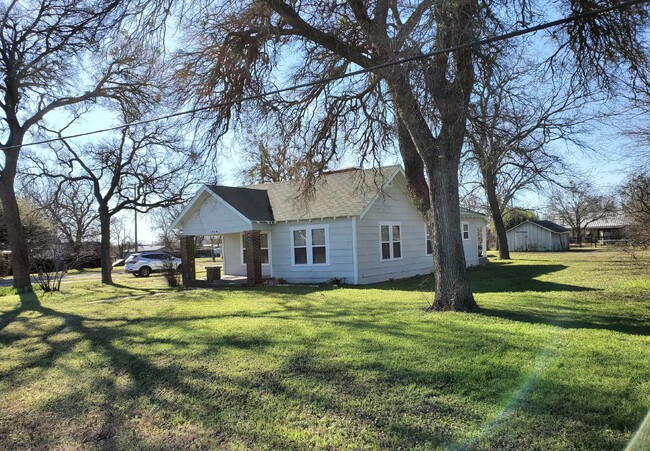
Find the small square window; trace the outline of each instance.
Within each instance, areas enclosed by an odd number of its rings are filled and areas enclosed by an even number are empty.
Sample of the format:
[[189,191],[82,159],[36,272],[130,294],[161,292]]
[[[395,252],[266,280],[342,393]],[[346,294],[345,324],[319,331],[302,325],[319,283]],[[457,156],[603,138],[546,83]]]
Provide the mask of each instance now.
[[303,247],[304,248],[295,248],[294,251],[295,264],[307,264],[307,248]]
[[325,246],[321,246],[323,247],[313,247],[312,251],[313,259],[313,263],[316,264],[325,264],[326,262],[326,250]]
[[312,245],[317,246],[324,246],[325,244],[325,230],[323,229],[312,229]]
[[306,246],[307,241],[306,236],[306,230],[295,230],[294,232],[293,230],[294,244],[296,246]]

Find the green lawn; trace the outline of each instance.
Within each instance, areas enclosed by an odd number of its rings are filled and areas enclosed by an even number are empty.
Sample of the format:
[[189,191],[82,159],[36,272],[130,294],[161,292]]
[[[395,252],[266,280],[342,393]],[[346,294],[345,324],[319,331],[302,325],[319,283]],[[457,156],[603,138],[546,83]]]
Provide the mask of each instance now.
[[[307,448],[468,449],[623,449],[639,429],[650,406],[650,255],[636,262],[619,252],[586,249],[562,254],[515,254],[512,263],[495,262],[470,272],[481,314],[423,313],[431,299],[430,280],[422,278],[364,288],[289,287],[213,291],[166,289],[161,276],[145,279],[119,276],[116,287],[103,287],[87,281],[63,285],[64,293],[19,295],[0,287],[0,449],[173,449],[184,448],[266,449]],[[631,449],[650,449],[650,423],[637,435]]]

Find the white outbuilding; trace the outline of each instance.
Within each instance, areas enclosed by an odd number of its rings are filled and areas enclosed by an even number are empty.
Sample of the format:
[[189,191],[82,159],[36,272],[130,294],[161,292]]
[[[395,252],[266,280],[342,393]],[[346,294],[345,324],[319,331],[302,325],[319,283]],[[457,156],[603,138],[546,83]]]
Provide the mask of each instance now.
[[510,251],[569,251],[569,238],[570,230],[551,221],[543,220],[528,220],[508,230],[507,235],[508,246]]

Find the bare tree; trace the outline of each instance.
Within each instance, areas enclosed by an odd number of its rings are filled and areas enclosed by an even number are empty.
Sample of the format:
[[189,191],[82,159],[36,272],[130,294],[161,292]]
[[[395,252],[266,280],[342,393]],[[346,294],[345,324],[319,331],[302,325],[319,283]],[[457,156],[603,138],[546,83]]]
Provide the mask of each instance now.
[[249,184],[274,182],[300,179],[304,177],[308,169],[309,163],[301,158],[300,152],[289,142],[281,137],[272,137],[265,133],[250,139],[243,151],[245,155],[247,166],[241,173],[245,183]]
[[[533,17],[529,2],[523,2],[500,9],[503,3],[463,0],[454,2],[418,1],[285,1],[279,0],[245,1],[202,2],[201,19],[187,25],[189,45],[180,52],[179,87],[184,99],[191,98],[201,105],[216,104],[220,106],[199,112],[196,119],[208,121],[210,136],[219,137],[229,129],[233,120],[246,114],[255,107],[227,103],[277,87],[279,80],[307,83],[323,78],[337,77],[360,68],[368,71],[325,84],[305,85],[300,89],[258,102],[258,111],[278,118],[278,134],[309,136],[303,159],[311,163],[306,180],[310,181],[338,154],[344,152],[340,144],[357,151],[361,162],[377,158],[396,136],[405,170],[408,190],[427,223],[432,241],[435,278],[435,299],[432,308],[442,310],[476,310],[477,306],[468,284],[460,232],[458,170],[470,98],[474,84],[474,65],[476,57],[481,55],[477,48],[463,46],[479,37],[509,28]],[[634,31],[635,22],[622,18],[604,21],[586,19],[563,30],[556,41],[581,54],[580,63],[587,67],[591,61],[600,62],[600,51],[612,52],[614,61],[625,46],[608,38],[619,27]],[[386,65],[404,58],[427,54],[436,51],[436,55],[393,66]],[[290,51],[296,64],[281,63]],[[569,5],[579,12],[586,6],[576,2]],[[626,46],[635,35],[625,34],[622,38]],[[594,39],[580,39],[594,32],[598,33]]]
[[582,236],[585,230],[589,225],[610,215],[615,211],[615,205],[612,198],[598,194],[590,183],[585,181],[571,180],[566,188],[557,187],[553,189],[552,193],[549,199],[549,204],[548,208],[555,218],[571,228],[578,245],[582,245]]
[[129,232],[125,224],[124,218],[117,215],[113,215],[110,222],[111,235],[115,248],[115,255],[119,258],[125,258],[127,253],[134,248],[134,241],[133,237]]
[[194,186],[195,178],[201,175],[196,154],[185,147],[182,139],[170,133],[169,124],[159,124],[121,129],[116,138],[78,147],[62,138],[56,145],[60,148],[51,154],[55,156],[52,162],[35,161],[38,167],[38,174],[68,183],[91,183],[100,223],[102,283],[112,284],[110,247],[111,243],[110,225],[111,217],[125,210],[135,210],[144,213],[156,208],[168,207],[185,201],[188,190]]
[[544,69],[544,64],[527,61],[520,55],[493,63],[489,63],[482,68],[471,107],[467,137],[468,145],[468,157],[466,162],[480,174],[481,186],[486,195],[497,238],[500,259],[510,259],[509,250],[503,216],[506,208],[520,191],[532,188],[540,189],[540,183],[557,180],[566,170],[561,157],[548,145],[555,141],[568,141],[581,145],[576,136],[581,126],[593,116],[583,110],[589,99],[572,82],[566,71],[558,68],[552,71]]
[[175,250],[180,248],[180,233],[175,230],[171,226],[175,218],[179,215],[182,210],[183,204],[177,204],[163,209],[163,208],[152,211],[150,215],[152,227],[157,231],[157,238],[164,247],[169,250]]
[[650,174],[641,172],[631,175],[621,189],[620,194],[622,202],[622,209],[631,224],[627,233],[633,244],[645,248],[650,247],[650,230],[648,226],[650,223]]
[[[405,65],[371,69],[376,66],[402,58],[470,42],[480,31],[478,17],[487,20],[473,0],[465,0],[455,3],[423,1],[408,7],[404,4],[323,1],[315,2],[290,2],[269,0],[262,2],[223,1],[219,7],[219,14],[208,14],[209,20],[198,23],[195,36],[211,36],[210,45],[182,52],[184,82],[207,101],[233,100],[245,93],[255,93],[272,84],[278,57],[289,48],[301,62],[293,68],[292,80],[308,81],[341,74],[359,67],[372,70],[349,80],[303,88],[283,98],[277,97],[271,100],[268,112],[279,111],[278,124],[284,135],[310,136],[302,159],[310,164],[306,180],[318,175],[341,151],[341,141],[358,150],[360,161],[375,159],[394,137],[396,123],[409,191],[427,222],[432,240],[436,284],[434,308],[441,310],[475,310],[477,306],[468,286],[460,230],[457,170],[464,135],[468,104],[474,80],[472,49],[459,50],[451,54],[444,53]],[[223,133],[229,125],[232,113],[242,109],[218,110],[220,121],[212,122],[215,134]],[[434,127],[430,122],[429,109],[435,109],[438,122]]]
[[73,252],[78,254],[82,250],[83,243],[95,239],[100,235],[99,231],[98,214],[94,205],[94,198],[91,185],[87,183],[77,183],[57,182],[49,178],[44,177],[37,180],[30,180],[22,190],[49,218],[64,242],[72,246]]
[[[0,199],[3,205],[11,250],[14,274],[13,285],[20,290],[31,290],[29,252],[16,198],[15,181],[19,158],[25,137],[39,128],[48,114],[56,110],[66,110],[75,115],[99,98],[108,98],[128,103],[136,111],[141,103],[146,103],[145,86],[135,82],[141,54],[120,42],[114,46],[103,46],[104,39],[108,34],[120,29],[120,22],[125,15],[127,2],[116,0],[92,0],[81,2],[74,0],[3,1],[0,7],[0,104],[3,140],[0,145],[4,159],[0,172]],[[130,78],[132,82],[124,83],[125,78]]]

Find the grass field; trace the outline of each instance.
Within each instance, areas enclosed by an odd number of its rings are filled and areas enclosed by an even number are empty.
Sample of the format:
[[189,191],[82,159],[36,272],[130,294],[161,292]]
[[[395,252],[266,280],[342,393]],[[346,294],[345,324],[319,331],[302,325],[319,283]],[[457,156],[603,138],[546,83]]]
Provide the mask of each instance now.
[[650,420],[638,434],[650,406],[650,255],[637,262],[618,252],[585,249],[562,254],[514,254],[513,262],[496,262],[470,272],[480,314],[423,313],[431,299],[430,280],[421,278],[369,287],[271,287],[222,291],[166,289],[161,276],[146,279],[118,276],[115,288],[87,281],[63,285],[63,293],[16,295],[10,288],[0,288],[0,449],[214,449],[360,448],[415,449],[625,449],[650,449]]

